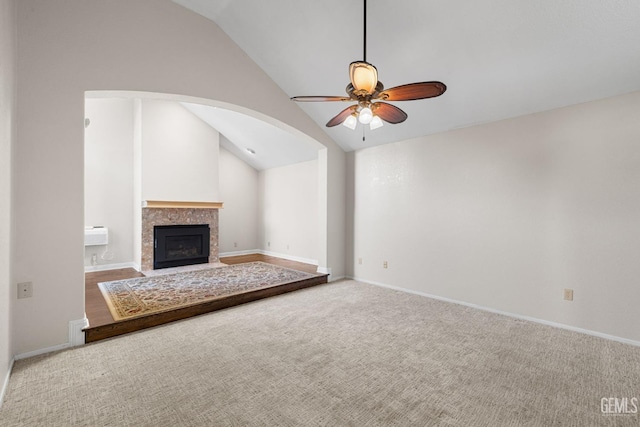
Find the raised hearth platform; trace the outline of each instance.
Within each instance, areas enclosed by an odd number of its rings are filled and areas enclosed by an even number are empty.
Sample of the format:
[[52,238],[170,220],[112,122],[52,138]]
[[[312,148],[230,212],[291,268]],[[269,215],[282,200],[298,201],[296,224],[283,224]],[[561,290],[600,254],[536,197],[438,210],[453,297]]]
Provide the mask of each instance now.
[[231,295],[198,304],[130,319],[121,320],[108,324],[84,329],[85,335],[85,342],[89,343],[144,329],[195,316],[235,306],[241,304],[290,292],[314,286],[328,282],[328,274],[319,274],[312,277],[271,287],[252,290],[239,294]]

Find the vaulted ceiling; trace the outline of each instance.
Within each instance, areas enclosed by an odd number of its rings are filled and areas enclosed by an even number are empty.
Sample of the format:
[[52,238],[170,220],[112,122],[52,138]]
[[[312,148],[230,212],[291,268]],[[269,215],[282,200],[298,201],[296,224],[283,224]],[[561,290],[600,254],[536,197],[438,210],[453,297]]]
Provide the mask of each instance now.
[[[367,18],[367,61],[377,66],[379,78],[387,87],[413,82],[435,80],[443,81],[449,89],[439,98],[393,103],[408,113],[407,122],[370,131],[358,125],[355,131],[342,126],[326,128],[324,123],[348,105],[340,102],[299,104],[301,108],[341,146],[348,151],[566,106],[640,90],[640,3],[636,0],[446,0],[369,0]],[[289,95],[342,95],[349,80],[348,67],[350,62],[363,59],[363,0],[173,0],[178,3],[214,21]]]

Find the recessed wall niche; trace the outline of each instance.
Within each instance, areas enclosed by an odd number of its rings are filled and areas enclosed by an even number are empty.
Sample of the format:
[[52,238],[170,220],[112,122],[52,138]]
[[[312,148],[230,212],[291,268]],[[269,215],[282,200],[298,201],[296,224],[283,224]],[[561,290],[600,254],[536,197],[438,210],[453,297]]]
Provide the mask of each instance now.
[[[108,247],[85,247],[85,266],[91,268],[92,255],[97,254],[98,264],[129,265],[143,270],[142,200],[155,200],[205,202],[219,202],[219,133],[176,102],[162,100],[95,97],[86,97],[85,115],[90,121],[85,130],[85,226],[101,225],[109,227],[110,239]],[[216,210],[215,231],[215,256],[217,260],[217,214]]]

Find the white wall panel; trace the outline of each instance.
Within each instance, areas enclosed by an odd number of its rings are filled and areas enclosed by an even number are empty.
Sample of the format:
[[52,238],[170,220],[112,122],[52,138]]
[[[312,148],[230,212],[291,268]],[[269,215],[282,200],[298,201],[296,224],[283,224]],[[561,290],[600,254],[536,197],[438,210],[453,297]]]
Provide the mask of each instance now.
[[[640,312],[635,307],[640,295],[637,283],[640,276],[640,228],[637,223],[640,216],[640,92],[609,99],[358,151],[351,156],[353,228],[352,273],[355,277],[639,341]],[[574,289],[574,302],[563,301],[564,288]]]

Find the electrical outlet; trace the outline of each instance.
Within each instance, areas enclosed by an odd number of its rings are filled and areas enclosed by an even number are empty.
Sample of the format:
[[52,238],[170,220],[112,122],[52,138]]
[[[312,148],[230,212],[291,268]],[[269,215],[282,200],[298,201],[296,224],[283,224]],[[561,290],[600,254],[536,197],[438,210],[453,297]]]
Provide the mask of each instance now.
[[237,247],[237,242],[234,242],[234,247]]
[[385,261],[383,263],[383,268],[386,268],[384,269],[388,268],[388,263],[389,262]]
[[18,283],[17,286],[18,290],[18,294],[17,296],[19,299],[24,298],[29,298],[33,296],[33,286],[32,282],[25,282],[21,283]]
[[267,243],[268,248],[269,246],[270,248],[271,243],[269,240]]
[[358,258],[358,263],[361,264],[362,264],[362,258]]
[[573,301],[573,289],[564,289],[564,294],[563,299],[569,301]]

